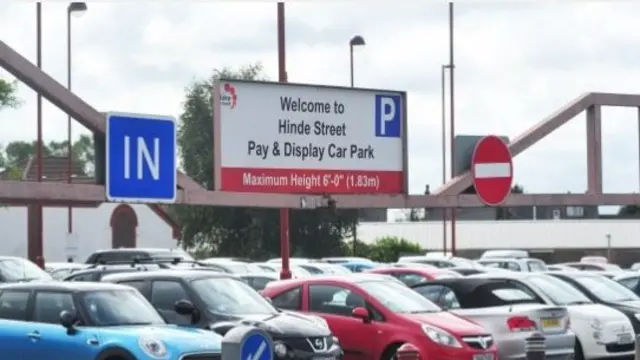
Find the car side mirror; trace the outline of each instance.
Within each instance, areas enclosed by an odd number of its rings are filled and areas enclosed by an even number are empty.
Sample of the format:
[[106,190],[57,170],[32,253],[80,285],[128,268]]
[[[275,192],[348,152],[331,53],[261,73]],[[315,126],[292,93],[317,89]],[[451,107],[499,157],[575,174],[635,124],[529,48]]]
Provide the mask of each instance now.
[[185,299],[177,301],[174,305],[174,310],[177,314],[184,315],[191,315],[191,322],[194,324],[199,322],[200,318],[200,314],[193,304],[188,300]]
[[236,323],[227,321],[223,321],[210,325],[210,329],[214,332],[222,336],[225,336],[227,332],[239,324]]
[[361,319],[363,322],[368,323],[371,321],[370,314],[368,310],[366,308],[362,307],[357,307],[352,310],[352,315],[353,317]]
[[74,330],[73,328],[77,320],[77,316],[74,312],[65,310],[60,313],[59,319],[60,323],[63,327],[64,327],[70,332]]

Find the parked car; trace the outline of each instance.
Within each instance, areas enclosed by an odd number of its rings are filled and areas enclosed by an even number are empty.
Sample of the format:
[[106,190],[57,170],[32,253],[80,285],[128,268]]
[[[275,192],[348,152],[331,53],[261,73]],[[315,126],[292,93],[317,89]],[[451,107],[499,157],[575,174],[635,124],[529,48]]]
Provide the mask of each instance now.
[[334,264],[353,263],[353,262],[364,263],[374,263],[373,261],[367,258],[359,257],[327,257],[320,259],[323,261]]
[[117,274],[104,277],[103,281],[132,286],[139,290],[165,318],[169,323],[189,327],[197,327],[210,330],[222,335],[240,323],[248,321],[263,326],[271,335],[275,343],[275,355],[279,358],[309,358],[313,356],[328,358],[342,356],[338,340],[333,337],[326,321],[319,317],[280,311],[262,296],[244,282],[231,275],[204,271],[174,270],[163,270],[154,272]]
[[0,256],[0,283],[26,282],[27,281],[49,281],[53,280],[50,274],[43,270],[31,261],[20,257],[4,256]]
[[447,270],[455,272],[463,276],[485,273],[487,271],[486,270],[478,268],[448,268]]
[[544,300],[546,304],[567,307],[571,320],[571,329],[576,335],[575,360],[633,356],[634,352],[634,333],[632,325],[627,317],[619,311],[610,307],[594,303],[590,299],[573,287],[561,280],[543,273],[529,272],[495,272],[473,275],[469,277],[481,277],[511,281],[524,291]]
[[561,265],[571,267],[579,270],[596,271],[622,271],[621,267],[615,264],[606,263],[572,262],[558,264]]
[[573,286],[584,294],[592,301],[615,308],[625,314],[629,319],[636,333],[640,333],[640,297],[630,290],[619,283],[606,277],[594,273],[582,272],[575,274],[571,273],[554,272],[549,274],[562,280]]
[[480,258],[482,259],[497,258],[530,258],[528,251],[522,250],[512,249],[502,250],[498,249],[496,250],[490,250],[484,251]]
[[0,336],[4,339],[0,343],[0,351],[5,359],[42,359],[59,360],[82,359],[182,359],[187,360],[219,358],[221,350],[221,338],[216,334],[193,328],[179,328],[167,325],[158,313],[139,292],[129,287],[112,284],[49,282],[14,284],[0,286]]
[[317,276],[269,283],[263,292],[278,308],[315,314],[324,318],[328,323],[334,334],[339,338],[347,360],[376,359],[393,359],[397,349],[402,343],[410,342],[430,358],[437,359],[484,360],[495,359],[496,349],[492,335],[480,326],[446,311],[395,280],[391,280],[379,274],[353,274],[346,276]]
[[117,249],[113,249],[99,250],[90,255],[85,262],[87,264],[94,264],[120,262],[130,262],[136,259],[140,260],[161,259],[165,260],[179,258],[183,260],[195,260],[187,253],[180,249],[145,248],[119,248]]
[[[294,278],[307,277],[312,275],[309,271],[297,265],[290,264],[289,268],[291,273]],[[272,270],[268,272],[273,272],[278,274],[282,273],[281,272],[282,267],[280,263],[272,262],[274,263],[268,263],[254,264],[262,269],[268,268]]]
[[382,267],[374,269],[366,271],[369,273],[385,274],[393,276],[408,286],[432,280],[436,280],[445,278],[462,277],[459,273],[444,269],[434,268],[432,269],[420,267],[415,267],[397,268],[393,267],[389,268]]
[[208,258],[210,259],[201,260],[197,262],[207,265],[211,265],[226,270],[223,272],[238,274],[257,272],[261,271],[261,268],[256,265],[252,263],[237,261],[215,258]]
[[559,264],[553,264],[549,265],[549,263],[547,266],[547,270],[550,271],[562,271],[571,272],[580,271],[580,270],[573,267],[568,266]]
[[118,263],[104,265],[96,264],[88,266],[86,269],[76,271],[63,279],[65,281],[79,282],[81,281],[98,282],[105,276],[110,274],[156,270],[163,268],[170,268],[164,264],[144,263],[134,262],[118,264]]
[[362,262],[355,261],[351,262],[346,262],[336,263],[346,268],[352,272],[354,273],[358,273],[371,269],[376,268],[383,265],[377,263],[371,262]]
[[321,262],[310,262],[308,263],[301,263],[297,264],[297,266],[306,270],[312,275],[327,274],[331,275],[332,274],[336,275],[343,274],[348,274],[352,272],[345,267],[338,264],[333,264]]
[[55,262],[51,263],[47,262],[45,266],[44,270],[51,275],[53,279],[57,280],[61,280],[70,274],[76,271],[86,268],[87,266],[86,264],[82,264],[66,262]]
[[619,273],[614,277],[612,279],[617,282],[634,292],[635,294],[640,295],[640,273],[636,272],[623,272]]
[[471,260],[465,258],[448,256],[436,257],[438,256],[403,256],[398,259],[398,263],[415,263],[426,264],[434,266],[440,268],[451,268],[455,267],[470,268],[476,268],[480,266],[477,263]]
[[640,270],[640,262],[636,262],[634,263],[630,266],[629,270],[634,271],[636,271]]
[[240,274],[236,276],[244,281],[256,291],[261,291],[265,288],[267,284],[271,282],[280,280],[279,274],[272,272],[265,273],[262,272],[258,273],[254,273]]
[[604,264],[609,263],[608,258],[603,256],[585,256],[580,259],[580,262],[585,263],[600,263]]
[[476,261],[482,266],[492,268],[497,268],[520,272],[536,272],[547,271],[547,267],[543,260],[532,258],[499,258],[482,258]]
[[531,331],[540,331],[545,337],[546,357],[560,360],[573,358],[575,342],[575,334],[569,329],[570,323],[567,308],[553,305],[544,305],[544,300],[524,291],[508,280],[463,277],[437,280],[412,286],[415,291],[448,311],[474,321],[493,334],[498,348],[498,359],[504,360],[525,358],[525,339],[529,336]]

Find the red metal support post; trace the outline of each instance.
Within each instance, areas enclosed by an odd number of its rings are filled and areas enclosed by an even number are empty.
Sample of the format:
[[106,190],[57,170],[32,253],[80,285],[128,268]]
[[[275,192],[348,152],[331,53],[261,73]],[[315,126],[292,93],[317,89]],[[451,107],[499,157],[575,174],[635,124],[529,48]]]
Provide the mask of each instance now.
[[[292,275],[289,266],[290,249],[289,224],[289,208],[280,208],[280,230],[281,252],[281,258],[282,264],[280,276],[281,279],[290,279]],[[285,27],[285,6],[284,2],[277,2],[277,32],[278,54],[278,62],[279,82],[287,82],[286,66]]]

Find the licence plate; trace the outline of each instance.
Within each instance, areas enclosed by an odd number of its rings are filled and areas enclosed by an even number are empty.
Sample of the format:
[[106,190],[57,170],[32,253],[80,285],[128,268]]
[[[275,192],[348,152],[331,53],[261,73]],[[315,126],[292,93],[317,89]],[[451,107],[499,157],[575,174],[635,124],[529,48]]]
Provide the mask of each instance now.
[[632,335],[627,333],[628,334],[617,334],[617,340],[618,344],[627,344],[633,342],[633,337]]
[[544,328],[548,328],[559,327],[560,325],[560,321],[559,319],[549,318],[543,318],[542,321],[542,327]]
[[473,356],[473,360],[493,360],[493,354],[476,354],[474,355]]

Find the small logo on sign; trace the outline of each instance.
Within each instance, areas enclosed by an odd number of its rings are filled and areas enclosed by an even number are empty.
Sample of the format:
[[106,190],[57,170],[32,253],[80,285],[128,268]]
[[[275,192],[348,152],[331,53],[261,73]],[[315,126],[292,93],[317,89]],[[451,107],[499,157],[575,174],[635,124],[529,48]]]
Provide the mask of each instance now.
[[235,109],[237,102],[237,97],[236,88],[230,84],[226,82],[223,86],[223,90],[221,94],[220,99],[221,105],[227,106],[231,109]]

